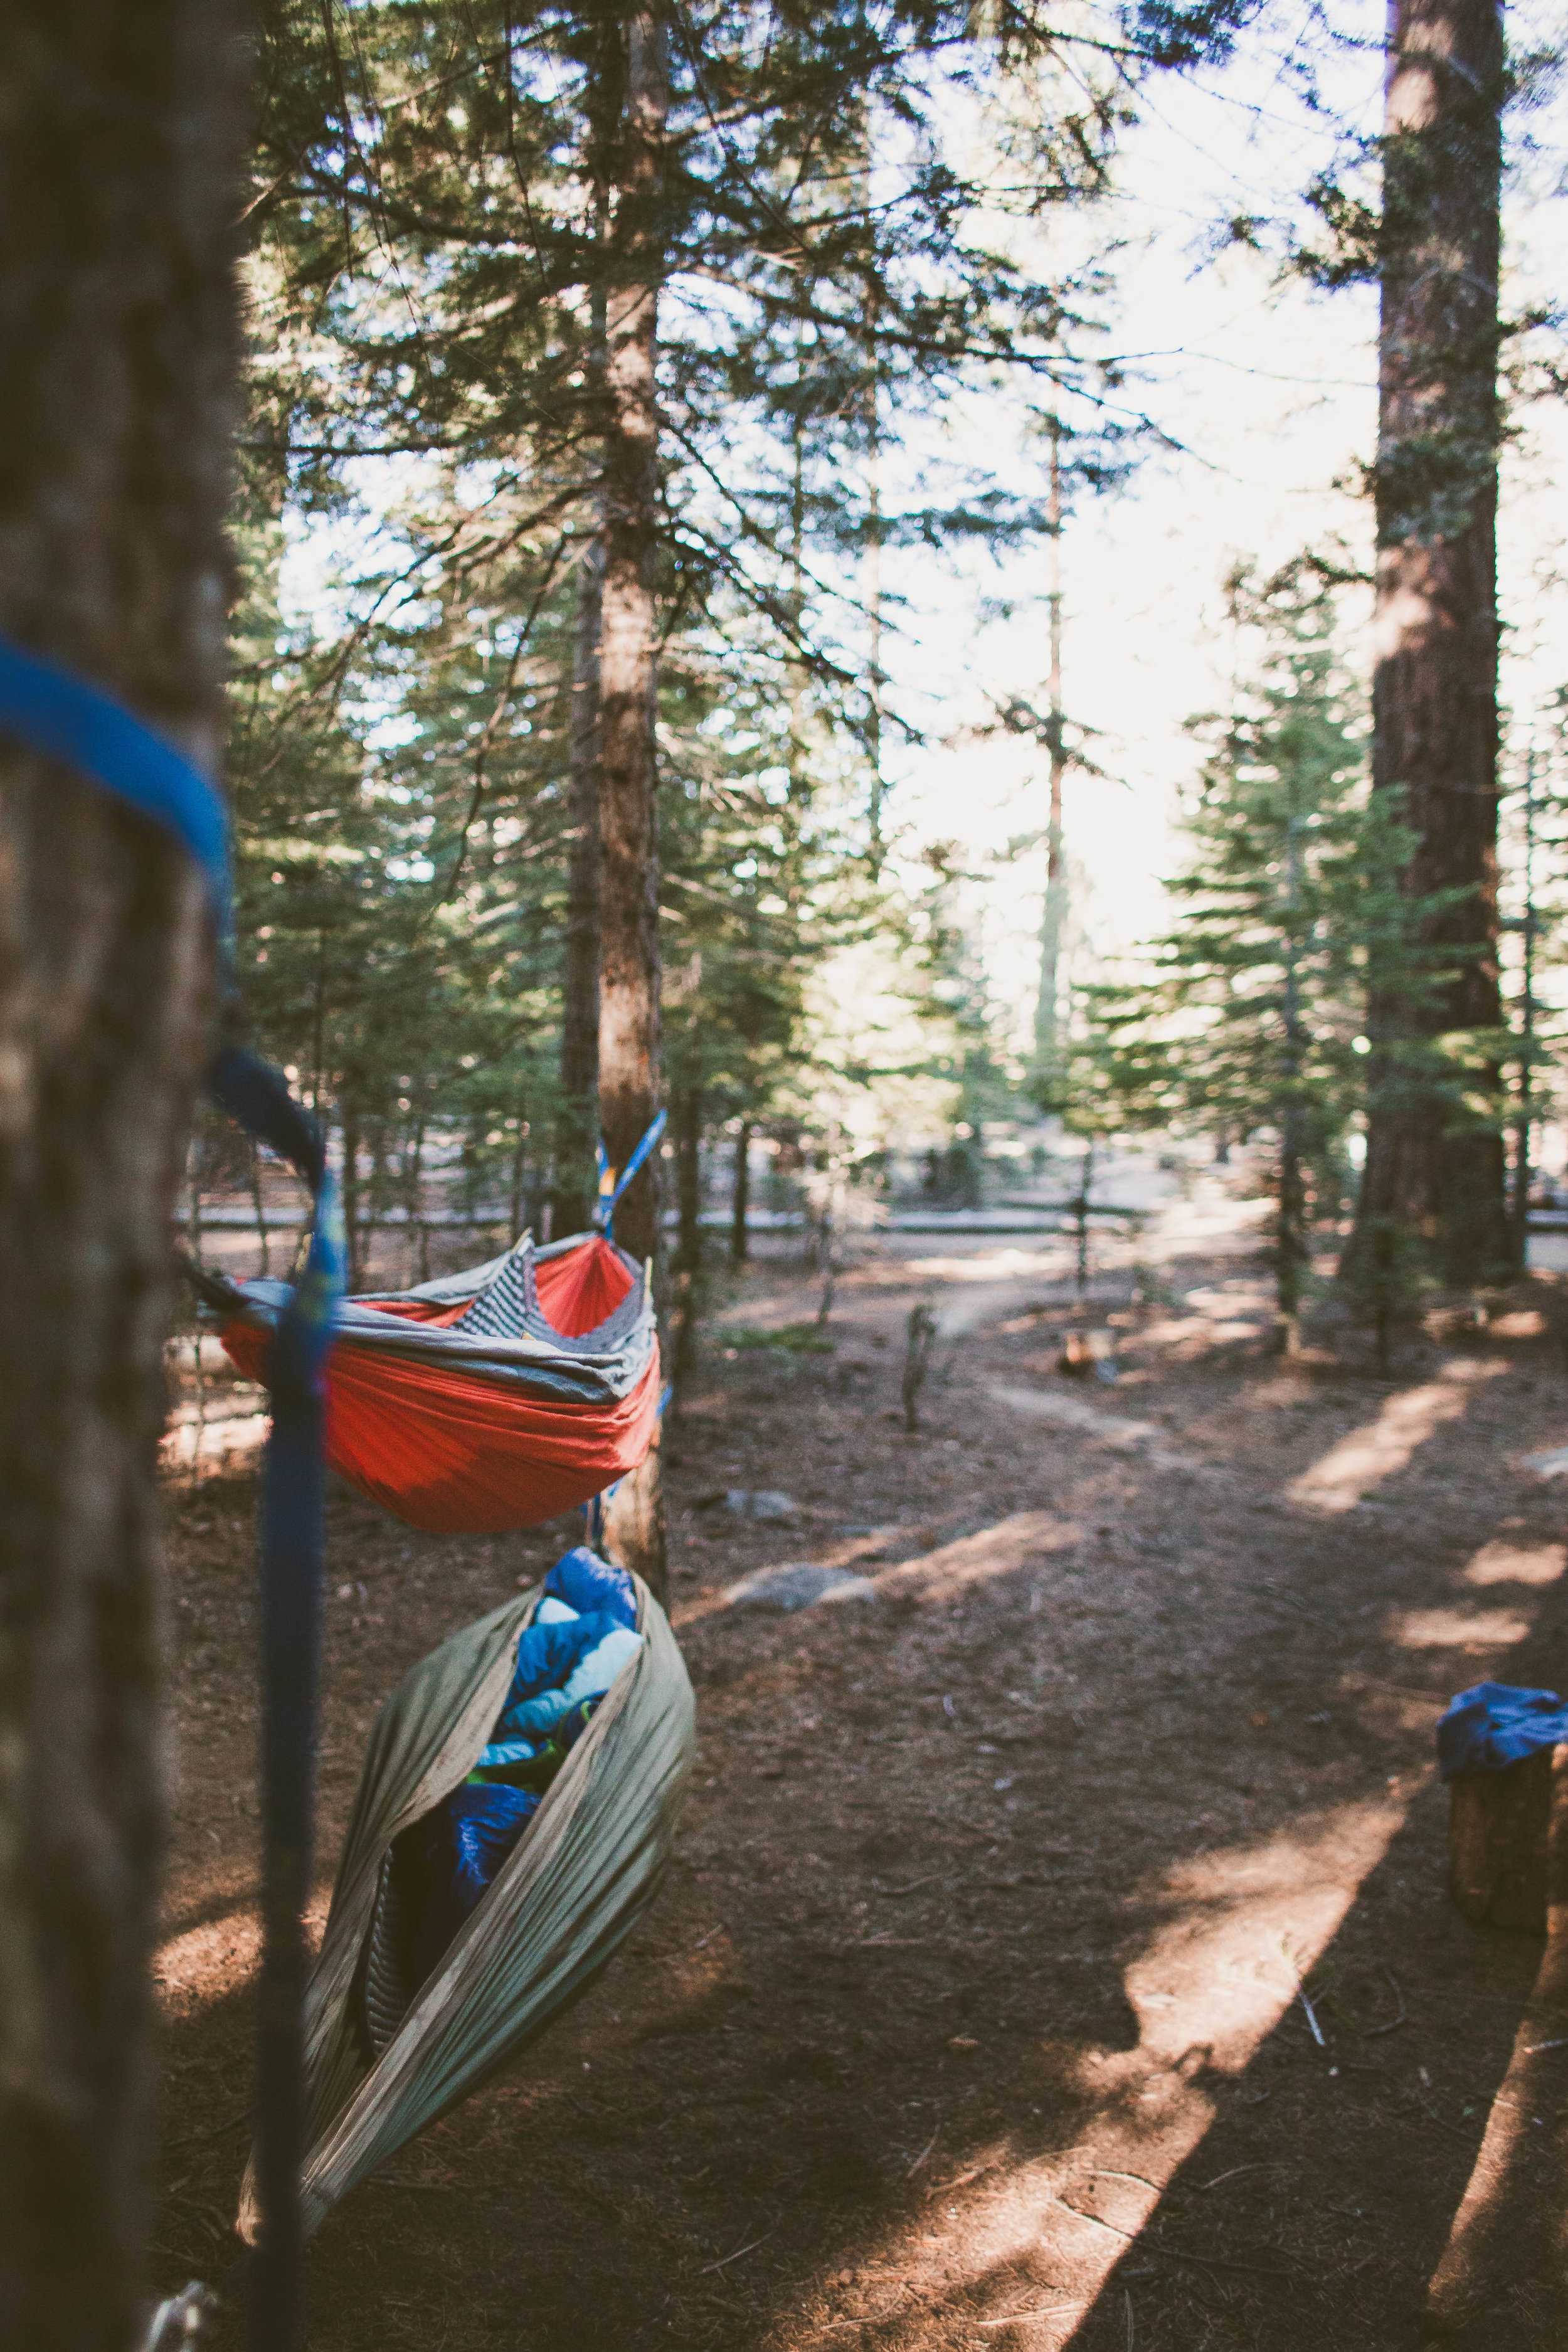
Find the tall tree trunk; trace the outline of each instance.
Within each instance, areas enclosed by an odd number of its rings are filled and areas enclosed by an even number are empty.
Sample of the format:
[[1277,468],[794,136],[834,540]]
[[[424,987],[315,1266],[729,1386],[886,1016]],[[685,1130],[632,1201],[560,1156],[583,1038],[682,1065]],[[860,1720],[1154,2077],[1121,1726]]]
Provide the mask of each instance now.
[[[141,2292],[149,2068],[148,1961],[161,1838],[156,1454],[164,1402],[161,1349],[170,1310],[170,1244],[185,1134],[210,1011],[210,932],[203,887],[184,850],[89,785],[0,740],[0,1277],[12,1373],[0,1389],[0,2342],[37,2352],[120,2352],[132,2339]],[[225,0],[20,1],[0,64],[0,631],[106,688],[210,770],[218,751],[227,562],[223,539],[234,337],[230,237],[241,133],[237,17]]]
[[1300,1351],[1300,1297],[1303,1270],[1309,1260],[1305,1223],[1303,1067],[1308,1038],[1302,1008],[1300,975],[1302,878],[1301,819],[1293,807],[1288,821],[1284,881],[1286,889],[1283,1004],[1283,1092],[1279,1120],[1276,1275],[1278,1342],[1282,1353],[1294,1358]]
[[1047,862],[1036,1023],[1036,1057],[1041,1072],[1047,1076],[1056,1070],[1059,1058],[1060,964],[1067,916],[1067,888],[1063,834],[1063,784],[1066,769],[1061,656],[1062,623],[1060,425],[1054,415],[1051,421],[1048,520],[1050,552],[1048,606],[1049,656],[1048,704],[1049,742],[1049,790],[1047,835]]
[[568,911],[564,962],[560,1070],[562,1100],[555,1133],[552,1228],[562,1236],[584,1230],[589,1221],[594,1154],[599,1122],[598,1085],[600,1002],[600,649],[604,556],[602,533],[597,529],[580,569],[570,729]]
[[730,1255],[732,1265],[741,1265],[747,1262],[749,1255],[748,1222],[750,1201],[750,1155],[752,1127],[750,1121],[742,1121],[736,1139],[732,1183]]
[[1524,903],[1521,921],[1522,965],[1519,1033],[1520,1076],[1516,1116],[1512,1200],[1512,1264],[1517,1271],[1526,1271],[1528,1261],[1531,1128],[1535,1110],[1533,1080],[1536,1057],[1536,944],[1539,924],[1535,882],[1537,754],[1532,743],[1527,753],[1524,823]]
[[[657,309],[664,262],[662,212],[668,96],[665,26],[654,14],[637,14],[626,21],[626,98],[615,162],[616,187],[606,303],[607,340],[600,718],[601,965],[599,1042],[599,1115],[611,1165],[624,1167],[656,1114],[660,1088],[659,983],[655,713],[657,643],[654,588],[658,501]],[[624,1482],[608,1518],[612,1540],[658,1594],[667,1590],[665,1529],[658,1441],[643,1469]],[[654,1261],[659,1236],[660,1163],[657,1151],[627,1191],[616,1213],[617,1236],[635,1255]]]
[[1499,1026],[1496,885],[1498,635],[1496,583],[1498,269],[1503,41],[1500,0],[1394,0],[1386,80],[1377,513],[1378,539],[1373,776],[1378,790],[1401,792],[1415,844],[1405,882],[1411,898],[1448,890],[1463,895],[1422,921],[1424,944],[1456,953],[1453,972],[1429,994],[1388,992],[1372,1006],[1374,1092],[1354,1250],[1375,1264],[1400,1236],[1418,1237],[1435,1268],[1450,1282],[1478,1279],[1507,1262],[1502,1137],[1457,1123],[1453,1093],[1413,1058],[1447,1033]]
[[359,1163],[362,1136],[358,1110],[352,1107],[344,1108],[342,1123],[342,1206],[345,1241],[345,1277],[348,1289],[352,1292],[361,1286],[365,1235],[361,1215],[362,1192]]
[[676,1264],[676,1328],[671,1373],[678,1392],[684,1391],[695,1361],[696,1331],[701,1303],[702,1276],[701,1185],[702,1088],[696,1083],[678,1089],[671,1106],[679,1216]]

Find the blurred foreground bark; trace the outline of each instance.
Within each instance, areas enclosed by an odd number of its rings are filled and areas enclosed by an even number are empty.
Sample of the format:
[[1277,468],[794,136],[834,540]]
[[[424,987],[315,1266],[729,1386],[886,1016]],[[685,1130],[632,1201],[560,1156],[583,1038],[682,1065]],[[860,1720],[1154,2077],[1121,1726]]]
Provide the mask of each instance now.
[[[0,2343],[34,2352],[117,2352],[132,2340],[142,2288],[150,2020],[148,1959],[161,1833],[155,1463],[163,1404],[161,1350],[169,1311],[171,1220],[209,1010],[210,927],[201,882],[184,851],[91,786],[0,740],[0,1270],[9,1372],[0,1388]],[[224,0],[27,0],[6,10],[0,90],[0,632],[106,688],[209,768],[218,741],[227,570],[222,536],[235,320],[229,257],[240,132],[236,13]]]

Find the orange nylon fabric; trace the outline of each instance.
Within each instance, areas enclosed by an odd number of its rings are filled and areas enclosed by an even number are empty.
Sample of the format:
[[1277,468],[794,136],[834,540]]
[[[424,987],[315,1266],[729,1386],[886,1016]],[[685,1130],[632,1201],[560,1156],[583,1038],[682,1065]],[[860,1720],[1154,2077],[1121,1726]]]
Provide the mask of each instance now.
[[556,1330],[568,1337],[583,1337],[605,1320],[631,1291],[634,1278],[618,1255],[603,1238],[595,1235],[584,1246],[536,1263],[535,1278],[540,1307]]
[[[414,1527],[437,1533],[493,1533],[540,1523],[591,1498],[644,1459],[657,1423],[661,1375],[657,1348],[643,1379],[623,1401],[590,1410],[570,1400],[542,1397],[485,1373],[411,1361],[340,1336],[333,1345],[327,1375],[326,1456],[330,1465],[361,1491]],[[589,1245],[537,1266],[540,1303],[556,1328],[570,1337],[593,1329],[629,1291],[633,1277],[597,1237]],[[236,1321],[219,1333],[226,1352],[247,1377],[261,1380],[271,1335]],[[413,1319],[447,1321],[455,1316],[421,1317]]]

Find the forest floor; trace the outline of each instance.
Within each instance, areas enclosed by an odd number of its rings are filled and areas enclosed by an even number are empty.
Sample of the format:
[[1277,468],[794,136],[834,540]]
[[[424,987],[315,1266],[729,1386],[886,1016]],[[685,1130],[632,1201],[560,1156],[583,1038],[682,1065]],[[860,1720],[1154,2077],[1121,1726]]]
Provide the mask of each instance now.
[[[699,1749],[671,1872],[602,1983],[538,2046],[347,2199],[319,2232],[310,2261],[310,2352],[1392,2352],[1439,2341],[1427,2291],[1447,2249],[1442,2341],[1561,2352],[1568,2317],[1559,2216],[1568,2130],[1568,2021],[1529,2003],[1542,1947],[1466,1926],[1445,1898],[1446,1801],[1434,1772],[1433,1724],[1453,1690],[1484,1676],[1562,1686],[1566,1673],[1562,1493],[1523,1460],[1568,1441],[1568,1385],[1540,1280],[1457,1336],[1434,1320],[1380,1378],[1352,1334],[1289,1366],[1268,1353],[1268,1281],[1250,1213],[1212,1190],[1144,1235],[1172,1303],[1134,1308],[1117,1254],[1094,1280],[1094,1319],[1121,1315],[1117,1385],[1071,1381],[1056,1369],[1072,1298],[1064,1244],[900,1235],[858,1241],[837,1288],[827,1354],[804,1347],[818,1286],[798,1265],[757,1264],[717,1315],[668,1449],[673,1613],[699,1698]],[[223,2270],[246,2137],[255,1960],[254,1458],[240,1450],[200,1481],[168,1474],[178,1759],[164,1933],[160,2289]],[[332,1498],[318,1921],[375,1706],[409,1664],[580,1538],[581,1519],[494,1540],[423,1538],[342,1491]],[[870,1593],[789,1614],[724,1599],[744,1571],[805,1559],[866,1577]],[[898,1411],[905,1315],[922,1297],[943,1318],[914,1436]],[[728,1488],[786,1490],[791,1521],[742,1519],[706,1500]]]

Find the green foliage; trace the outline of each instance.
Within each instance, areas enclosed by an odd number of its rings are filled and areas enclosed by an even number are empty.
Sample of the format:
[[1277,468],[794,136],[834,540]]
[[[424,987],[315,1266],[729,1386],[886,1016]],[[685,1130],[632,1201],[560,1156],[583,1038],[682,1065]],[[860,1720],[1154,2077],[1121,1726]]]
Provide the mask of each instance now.
[[1433,1051],[1419,1045],[1377,1051],[1366,1033],[1368,998],[1397,989],[1405,1002],[1439,982],[1437,959],[1416,943],[1426,905],[1402,893],[1409,842],[1393,793],[1369,792],[1355,689],[1336,652],[1331,601],[1289,575],[1260,594],[1237,582],[1238,614],[1260,646],[1254,676],[1229,719],[1195,723],[1211,746],[1183,819],[1186,861],[1170,886],[1183,911],[1179,924],[1150,948],[1144,970],[1094,996],[1089,1026],[1068,1059],[1062,1108],[1084,1134],[1175,1123],[1256,1144],[1266,1154],[1279,1316],[1287,1337],[1294,1330],[1315,1226],[1336,1228],[1343,1203],[1347,1139],[1377,1087],[1386,1100],[1408,1085],[1433,1083]]
[[752,1327],[719,1328],[712,1334],[714,1346],[741,1352],[779,1351],[794,1355],[820,1355],[835,1353],[837,1341],[816,1324],[796,1323],[765,1330]]
[[[942,1076],[972,1129],[1007,1100],[984,990],[939,908],[907,903],[879,874],[882,686],[862,573],[867,554],[902,544],[1018,541],[1046,526],[1045,505],[935,467],[903,502],[886,494],[878,455],[899,425],[963,382],[1008,382],[1068,416],[1069,468],[1104,482],[1123,464],[1128,428],[1095,404],[1115,371],[1084,352],[1103,281],[1087,264],[1047,279],[1018,258],[1043,242],[1011,231],[1103,189],[1133,61],[1023,5],[992,24],[955,0],[756,12],[724,0],[668,21],[671,106],[664,191],[631,226],[615,202],[627,18],[594,0],[528,10],[421,0],[266,0],[257,17],[254,193],[245,212],[250,347],[241,460],[233,749],[243,991],[252,1027],[343,1136],[350,1218],[414,1201],[434,1161],[516,1224],[552,1192],[567,893],[570,698],[578,587],[597,527],[605,308],[636,246],[659,281],[660,876],[666,1060],[674,1139],[695,1169],[701,1131],[733,1118],[816,1132],[834,1171],[880,1141],[847,1100]],[[832,958],[879,941],[926,1035],[915,1053],[895,1021],[824,1017]]]

